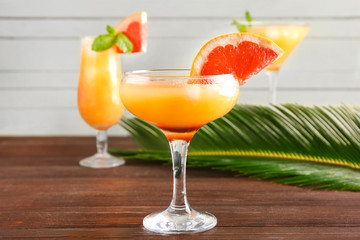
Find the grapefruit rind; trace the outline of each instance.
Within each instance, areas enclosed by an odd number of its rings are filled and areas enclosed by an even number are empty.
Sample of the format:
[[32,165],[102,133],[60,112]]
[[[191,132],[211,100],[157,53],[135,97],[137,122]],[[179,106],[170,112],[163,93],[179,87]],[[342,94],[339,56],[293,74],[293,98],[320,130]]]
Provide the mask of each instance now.
[[138,22],[140,26],[141,34],[140,33],[141,39],[141,46],[140,51],[135,51],[138,52],[146,52],[147,50],[147,13],[143,11],[143,12],[136,13],[129,16],[124,19],[118,23],[118,24],[115,28],[116,32],[125,32],[128,28],[129,25],[134,22]]
[[256,34],[248,33],[233,33],[219,36],[207,42],[200,50],[193,61],[190,76],[200,76],[201,71],[208,58],[209,53],[214,49],[218,47],[224,47],[228,45],[238,46],[242,42],[246,41],[254,43],[260,46],[271,50],[275,52],[278,56],[274,61],[276,61],[284,52],[278,45],[269,39]]

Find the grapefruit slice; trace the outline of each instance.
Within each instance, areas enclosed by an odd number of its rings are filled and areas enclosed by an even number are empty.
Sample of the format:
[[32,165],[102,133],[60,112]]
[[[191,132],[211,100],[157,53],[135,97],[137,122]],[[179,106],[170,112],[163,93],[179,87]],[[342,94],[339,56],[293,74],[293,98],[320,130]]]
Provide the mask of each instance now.
[[[147,48],[147,13],[145,12],[140,12],[135,14],[134,14],[127,17],[120,22],[115,28],[116,32],[120,32],[127,36],[129,39],[133,44],[133,49],[132,53],[141,52],[146,52]],[[118,53],[123,53],[119,48],[118,49]]]
[[193,76],[219,75],[224,74],[234,74],[238,80],[240,85],[242,85],[252,76],[258,73],[281,56],[284,51],[272,41],[264,37],[255,34],[247,33],[233,33],[220,36],[213,39],[206,43],[201,49],[195,58],[193,62],[190,75]]

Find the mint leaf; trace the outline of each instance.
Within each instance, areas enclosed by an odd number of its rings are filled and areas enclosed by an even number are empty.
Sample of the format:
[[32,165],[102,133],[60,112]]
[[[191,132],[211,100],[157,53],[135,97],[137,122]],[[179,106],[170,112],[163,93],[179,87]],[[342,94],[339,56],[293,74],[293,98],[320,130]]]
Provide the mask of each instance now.
[[109,25],[108,24],[106,29],[110,36],[111,35],[116,35],[116,30],[112,27]]
[[108,33],[108,34],[99,36],[94,39],[92,47],[92,50],[97,51],[104,51],[110,48],[115,44],[125,53],[131,53],[133,50],[133,45],[131,41],[129,40],[127,36],[122,33],[117,33],[115,29],[109,25],[107,25],[106,29]]
[[246,25],[241,24],[236,21],[237,20],[233,20],[232,25],[235,25],[239,32],[247,32],[247,29]]
[[115,40],[115,44],[125,53],[131,53],[133,49],[133,45],[131,41],[129,40],[127,36],[122,33],[118,33]]
[[245,16],[246,14],[246,19],[248,23],[248,26],[251,27],[251,23],[252,19],[249,12],[250,11],[246,11]]
[[97,51],[103,51],[108,49],[112,47],[112,46],[115,42],[117,38],[116,35],[101,35],[97,37],[93,40],[92,50]]

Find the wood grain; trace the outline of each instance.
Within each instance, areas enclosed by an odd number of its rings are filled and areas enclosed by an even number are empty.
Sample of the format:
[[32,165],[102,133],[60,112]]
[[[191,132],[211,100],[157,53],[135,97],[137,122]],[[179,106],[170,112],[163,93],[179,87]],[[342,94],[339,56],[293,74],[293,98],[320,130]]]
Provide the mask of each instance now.
[[[178,236],[162,236],[152,234],[143,229],[141,224],[143,217],[152,212],[163,210],[169,203],[171,196],[171,168],[155,161],[128,160],[125,166],[108,169],[91,169],[80,167],[78,161],[94,152],[94,139],[78,137],[49,137],[25,138],[1,137],[0,142],[0,239],[24,239],[28,238],[47,239],[209,239],[360,239],[360,210],[359,193],[347,192],[314,191],[243,178],[234,178],[232,173],[221,172],[204,169],[188,169],[188,189],[189,201],[193,208],[200,210],[208,210],[218,217],[218,225],[214,230],[199,234]],[[110,138],[110,147],[130,149],[137,147],[127,138]]]

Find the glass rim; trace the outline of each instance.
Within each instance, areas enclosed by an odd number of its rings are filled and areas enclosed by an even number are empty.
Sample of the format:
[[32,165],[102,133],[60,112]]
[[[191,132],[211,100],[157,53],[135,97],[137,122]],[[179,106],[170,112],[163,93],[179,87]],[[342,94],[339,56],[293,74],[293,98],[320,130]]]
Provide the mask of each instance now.
[[[230,77],[236,79],[234,74],[224,74],[212,75],[194,76],[190,76],[190,69],[153,69],[149,70],[137,70],[124,72],[124,77],[129,77],[133,79],[154,79],[158,80],[169,79],[188,79],[186,80],[193,79],[210,79],[208,78],[217,79],[226,78]],[[183,73],[183,74],[176,74],[174,74],[178,72],[179,73]],[[167,74],[166,76],[166,73],[175,73],[173,74]],[[184,74],[185,73],[187,73],[189,74]]]

